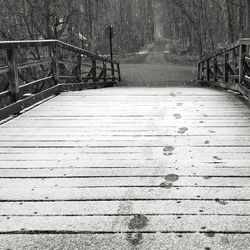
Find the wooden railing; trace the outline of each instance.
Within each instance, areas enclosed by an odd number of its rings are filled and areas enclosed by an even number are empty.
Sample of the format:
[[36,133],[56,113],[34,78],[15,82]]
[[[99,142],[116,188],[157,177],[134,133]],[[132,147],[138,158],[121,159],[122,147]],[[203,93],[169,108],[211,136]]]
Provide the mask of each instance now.
[[250,100],[250,53],[249,55],[250,47],[250,39],[241,39],[235,43],[228,46],[210,57],[203,60],[199,62],[198,67],[198,81],[202,83],[208,84],[214,86],[218,86],[227,89],[233,90],[239,92]]
[[62,91],[67,91],[80,90],[89,88],[110,87],[121,81],[120,67],[119,63],[82,49],[57,40],[34,40],[30,41],[8,41],[0,42],[0,120],[4,119],[13,114],[18,114],[21,110],[54,94],[58,94]]

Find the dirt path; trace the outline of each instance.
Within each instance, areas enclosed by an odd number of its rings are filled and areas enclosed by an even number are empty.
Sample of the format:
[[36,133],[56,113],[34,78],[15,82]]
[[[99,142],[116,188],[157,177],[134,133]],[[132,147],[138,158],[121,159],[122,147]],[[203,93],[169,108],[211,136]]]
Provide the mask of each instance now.
[[146,63],[151,64],[166,64],[166,60],[165,60],[163,51],[149,51],[149,52],[146,59]]
[[125,85],[132,86],[181,86],[187,83],[196,79],[196,67],[194,66],[183,65],[166,61],[165,58],[163,49],[155,48],[155,47],[149,51],[144,63],[130,64],[121,64],[122,74],[122,78]]

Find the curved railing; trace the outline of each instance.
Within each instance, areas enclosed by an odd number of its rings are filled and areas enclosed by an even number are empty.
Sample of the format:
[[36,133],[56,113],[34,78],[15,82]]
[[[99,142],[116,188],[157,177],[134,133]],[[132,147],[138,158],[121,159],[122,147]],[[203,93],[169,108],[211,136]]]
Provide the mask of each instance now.
[[33,40],[29,41],[0,41],[0,120],[5,118],[12,114],[16,114],[25,108],[54,94],[58,94],[62,91],[79,90],[90,88],[105,87],[112,86],[121,80],[120,69],[119,63],[91,52],[68,44],[57,40]]

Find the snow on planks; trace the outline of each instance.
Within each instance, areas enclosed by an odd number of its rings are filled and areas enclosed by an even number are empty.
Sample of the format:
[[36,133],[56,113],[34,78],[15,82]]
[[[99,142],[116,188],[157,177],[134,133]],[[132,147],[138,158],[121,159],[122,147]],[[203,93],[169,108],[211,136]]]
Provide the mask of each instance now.
[[233,94],[217,90],[201,88],[112,88],[78,92],[64,93],[8,122],[0,125],[0,200],[0,249],[80,249],[130,249],[248,249],[250,245],[250,182],[249,153],[250,111],[246,104]]

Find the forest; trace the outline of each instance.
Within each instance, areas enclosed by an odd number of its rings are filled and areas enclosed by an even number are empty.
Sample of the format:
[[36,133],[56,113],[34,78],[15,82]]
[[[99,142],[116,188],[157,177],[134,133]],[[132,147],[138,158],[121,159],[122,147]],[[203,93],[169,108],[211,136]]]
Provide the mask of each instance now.
[[103,54],[107,54],[108,50],[108,40],[105,30],[111,24],[115,29],[114,50],[116,54],[132,53],[138,51],[146,45],[157,40],[171,40],[176,46],[180,46],[191,53],[197,53],[199,57],[203,57],[215,50],[235,41],[241,37],[246,37],[250,35],[248,30],[249,16],[248,0],[0,0],[1,4],[0,40],[57,39]]

